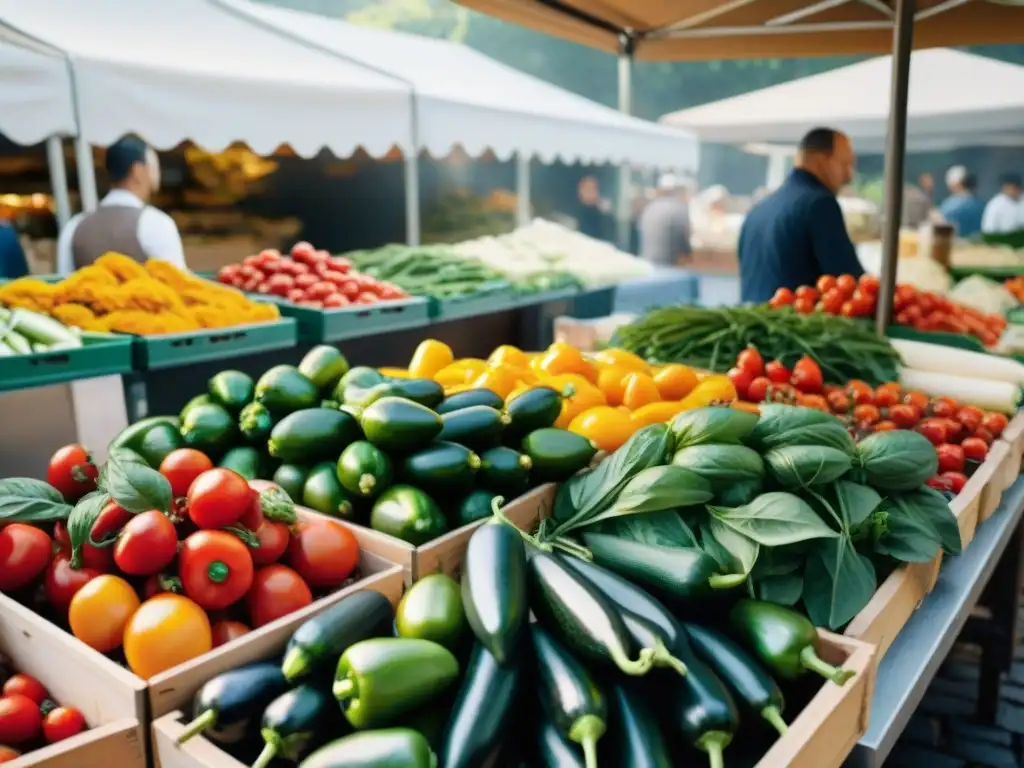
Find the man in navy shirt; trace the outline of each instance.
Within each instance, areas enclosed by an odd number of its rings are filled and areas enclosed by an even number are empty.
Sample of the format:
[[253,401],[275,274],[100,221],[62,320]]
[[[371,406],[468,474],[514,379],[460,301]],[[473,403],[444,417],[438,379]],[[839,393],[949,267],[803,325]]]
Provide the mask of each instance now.
[[816,128],[807,133],[799,144],[793,170],[783,185],[752,208],[742,225],[738,249],[742,302],[766,303],[780,287],[795,289],[802,285],[814,285],[820,276],[848,274],[858,277],[864,272],[848,234],[836,196],[837,192],[852,180],[855,160],[851,142],[846,135],[829,128]]

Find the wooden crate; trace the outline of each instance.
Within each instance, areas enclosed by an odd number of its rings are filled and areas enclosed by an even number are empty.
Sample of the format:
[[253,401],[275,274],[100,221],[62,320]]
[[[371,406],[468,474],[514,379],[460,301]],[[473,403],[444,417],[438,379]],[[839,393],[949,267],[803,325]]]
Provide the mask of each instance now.
[[984,487],[991,478],[992,468],[983,464],[971,477],[957,496],[949,505],[957,519],[960,532],[962,546],[966,548],[973,539],[979,520],[981,509]]
[[1013,462],[1019,467],[1024,457],[1024,411],[1020,411],[1012,419],[1006,429],[1000,437],[1004,441],[1010,445],[1014,457]]
[[[280,620],[223,646],[224,652],[215,659],[206,656],[178,668],[177,674],[162,687],[161,704],[170,704],[153,721],[151,730],[155,768],[246,768],[242,764],[202,736],[198,736],[179,746],[177,740],[189,719],[183,712],[199,687],[213,676],[248,663],[273,657],[281,652],[291,635],[299,625],[355,592],[370,588],[381,593],[397,606],[405,587],[402,568],[384,563],[384,568],[374,575],[284,618],[296,620],[285,624]],[[373,568],[373,553],[366,565]]]
[[1010,445],[1001,439],[994,442],[985,461],[976,472],[980,472],[987,468],[991,472],[983,488],[979,523],[988,519],[994,512],[1000,503],[1003,491],[1011,484],[1016,475],[1019,468],[1013,465]]
[[45,621],[28,609],[5,596],[0,595],[0,652],[9,658],[15,671],[23,672],[39,679],[59,703],[77,707],[83,714],[90,727],[88,731],[64,741],[30,752],[7,764],[13,768],[45,767],[50,768],[83,768],[106,765],[122,768],[144,768],[146,764],[145,733],[143,727],[145,712],[145,685],[126,670],[116,666],[113,670],[96,663],[88,648],[56,626]]
[[877,666],[876,646],[819,629],[821,641],[821,657],[829,663],[854,671],[855,675],[842,686],[826,683],[790,725],[788,732],[777,740],[757,764],[757,768],[839,768],[867,729]]

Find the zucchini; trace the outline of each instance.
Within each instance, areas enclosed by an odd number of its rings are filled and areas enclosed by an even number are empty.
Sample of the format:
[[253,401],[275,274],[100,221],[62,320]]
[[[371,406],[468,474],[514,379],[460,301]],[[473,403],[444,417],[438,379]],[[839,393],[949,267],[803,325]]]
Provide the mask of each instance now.
[[456,393],[445,398],[435,409],[437,413],[442,415],[469,407],[479,405],[488,406],[497,410],[504,408],[504,402],[502,398],[491,390],[479,388]]
[[429,408],[439,405],[444,397],[443,387],[432,379],[397,379],[383,382],[368,388],[350,387],[345,391],[345,403],[364,408],[383,397],[399,397],[419,403]]
[[14,330],[10,330],[3,336],[3,340],[12,351],[16,354],[21,354],[25,355],[33,353],[33,345],[26,337]]
[[237,744],[246,738],[266,706],[287,690],[288,684],[278,665],[271,662],[258,662],[230,670],[215,676],[202,685],[193,698],[192,719],[178,739],[179,745],[201,733],[214,742],[221,744]]
[[391,632],[394,614],[391,604],[382,594],[373,590],[361,590],[350,595],[304,623],[296,630],[288,642],[281,665],[281,670],[288,681],[293,682],[320,668],[328,668],[335,664],[338,657],[354,643],[373,637],[388,636]]
[[439,436],[440,440],[457,443],[475,449],[486,449],[496,445],[500,440],[503,429],[510,421],[507,413],[485,405],[471,406],[447,413],[442,416],[443,428]]
[[60,344],[70,347],[81,347],[81,339],[68,328],[57,320],[41,314],[22,309],[14,309],[9,321],[9,329],[15,331],[30,342],[42,344],[49,346]]
[[310,350],[302,359],[298,367],[299,372],[305,376],[317,386],[321,393],[328,394],[332,392],[340,380],[349,370],[349,366],[345,357],[337,348],[327,345],[318,345]]
[[213,401],[220,405],[233,414],[237,414],[253,400],[255,383],[249,375],[237,370],[228,370],[220,372],[210,379],[208,386],[208,391]]
[[526,455],[504,446],[497,446],[487,450],[480,455],[479,483],[490,491],[503,495],[507,498],[513,498],[522,494],[529,488],[532,460]]
[[457,528],[493,516],[493,501],[498,495],[484,489],[477,489],[470,492],[454,504],[453,508],[448,510],[453,527]]
[[613,765],[631,768],[674,768],[669,747],[657,724],[657,718],[642,694],[616,682],[610,688],[610,723],[615,739],[616,753]]
[[403,398],[385,397],[375,402],[362,412],[361,423],[366,439],[382,450],[406,453],[411,453],[429,444],[441,433],[443,426],[441,417],[425,406]]
[[337,476],[343,488],[355,496],[368,499],[376,497],[391,485],[394,475],[394,468],[390,458],[368,441],[358,440],[345,448],[338,460],[336,468]]
[[341,411],[322,408],[311,408],[296,411],[286,416],[273,427],[267,446],[270,455],[287,463],[311,463],[324,459],[336,459],[343,449],[361,436],[358,422],[349,414]]
[[261,733],[265,746],[251,768],[266,768],[276,759],[298,762],[317,743],[324,740],[329,731],[335,731],[343,723],[332,696],[312,685],[304,684],[284,693],[269,704],[265,710],[261,722]]
[[458,583],[444,573],[435,573],[424,577],[413,584],[403,596],[395,613],[395,627],[398,636],[428,640],[440,644],[454,653],[458,653],[468,633],[468,628]]
[[538,715],[539,721],[536,725],[534,736],[536,740],[535,745],[537,764],[530,763],[531,768],[536,764],[536,768],[586,768],[583,756],[574,744],[567,740],[560,730],[542,710]]
[[533,480],[545,482],[562,482],[588,466],[597,450],[596,446],[589,440],[566,430],[555,428],[545,428],[531,432],[522,441],[522,452],[529,456],[532,462]]
[[506,524],[497,523],[482,525],[470,538],[463,561],[461,592],[467,620],[476,638],[495,658],[499,664],[511,663],[521,645],[530,609],[527,592],[527,560],[525,546],[521,534]]
[[426,493],[412,486],[399,484],[390,487],[375,501],[370,517],[370,528],[400,539],[416,546],[423,544],[447,532],[447,522],[437,505]]
[[514,444],[518,444],[527,434],[536,430],[551,427],[561,414],[563,397],[559,392],[549,387],[537,387],[525,391],[508,402],[505,407],[510,419],[505,431],[506,439]]
[[439,494],[464,493],[472,487],[474,478],[481,463],[480,457],[464,446],[454,443],[438,441],[417,452],[406,457],[402,465],[401,473],[405,482],[431,493]]
[[352,519],[355,513],[353,503],[337,479],[335,465],[331,462],[321,462],[311,469],[304,483],[301,497],[303,505],[329,516],[345,519]]
[[110,443],[109,449],[120,448],[127,448],[134,451],[141,440],[149,430],[159,425],[170,425],[176,432],[179,428],[181,422],[177,416],[153,416],[138,421],[128,426],[117,435]]
[[662,710],[665,714],[669,732],[681,733],[692,746],[709,755],[711,768],[722,768],[724,764],[723,751],[731,742],[738,728],[739,717],[734,701],[722,681],[696,656],[677,648],[676,652],[683,656],[688,669],[687,675],[680,681],[679,676],[655,674],[655,680],[660,686],[666,702]]
[[296,503],[302,503],[304,486],[310,471],[308,467],[283,463],[275,471],[271,479],[276,484]]
[[300,768],[437,768],[437,762],[428,742],[422,734],[408,728],[389,728],[378,730],[358,732],[332,742],[316,750],[302,762]]
[[221,459],[218,463],[219,467],[230,469],[250,481],[256,479],[260,476],[262,457],[260,453],[256,448],[249,446],[231,448]]

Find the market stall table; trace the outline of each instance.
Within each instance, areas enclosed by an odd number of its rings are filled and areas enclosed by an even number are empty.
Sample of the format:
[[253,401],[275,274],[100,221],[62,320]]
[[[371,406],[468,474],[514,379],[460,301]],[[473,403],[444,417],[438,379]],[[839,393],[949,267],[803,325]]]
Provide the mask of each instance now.
[[1015,638],[1016,592],[1019,588],[1022,521],[1024,514],[1024,478],[1019,478],[1005,493],[998,511],[978,529],[970,546],[959,557],[947,558],[935,588],[904,627],[880,663],[873,698],[868,732],[858,743],[846,764],[851,768],[881,768],[907,725],[944,660],[961,633],[990,580],[1006,592],[1012,591],[1008,605],[992,605],[993,621],[1005,624],[985,633],[996,642],[985,648],[979,697],[982,705],[998,699],[998,682],[1001,666],[999,638],[1011,654]]

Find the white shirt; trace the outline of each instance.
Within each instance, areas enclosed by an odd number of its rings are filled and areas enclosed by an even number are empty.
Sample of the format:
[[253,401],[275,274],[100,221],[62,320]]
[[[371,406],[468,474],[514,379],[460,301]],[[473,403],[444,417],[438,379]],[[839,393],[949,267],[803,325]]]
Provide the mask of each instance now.
[[[142,248],[148,258],[166,261],[181,269],[186,269],[182,239],[172,218],[162,211],[146,204],[134,194],[125,190],[116,189],[109,192],[99,204],[140,208],[144,209],[137,222],[137,237]],[[59,275],[69,275],[75,269],[72,248],[74,234],[85,213],[77,213],[61,231],[58,238],[56,270]]]
[[1015,200],[1004,193],[1000,192],[988,202],[984,210],[982,221],[982,232],[990,234],[1002,234],[1024,229],[1024,207],[1020,201]]

